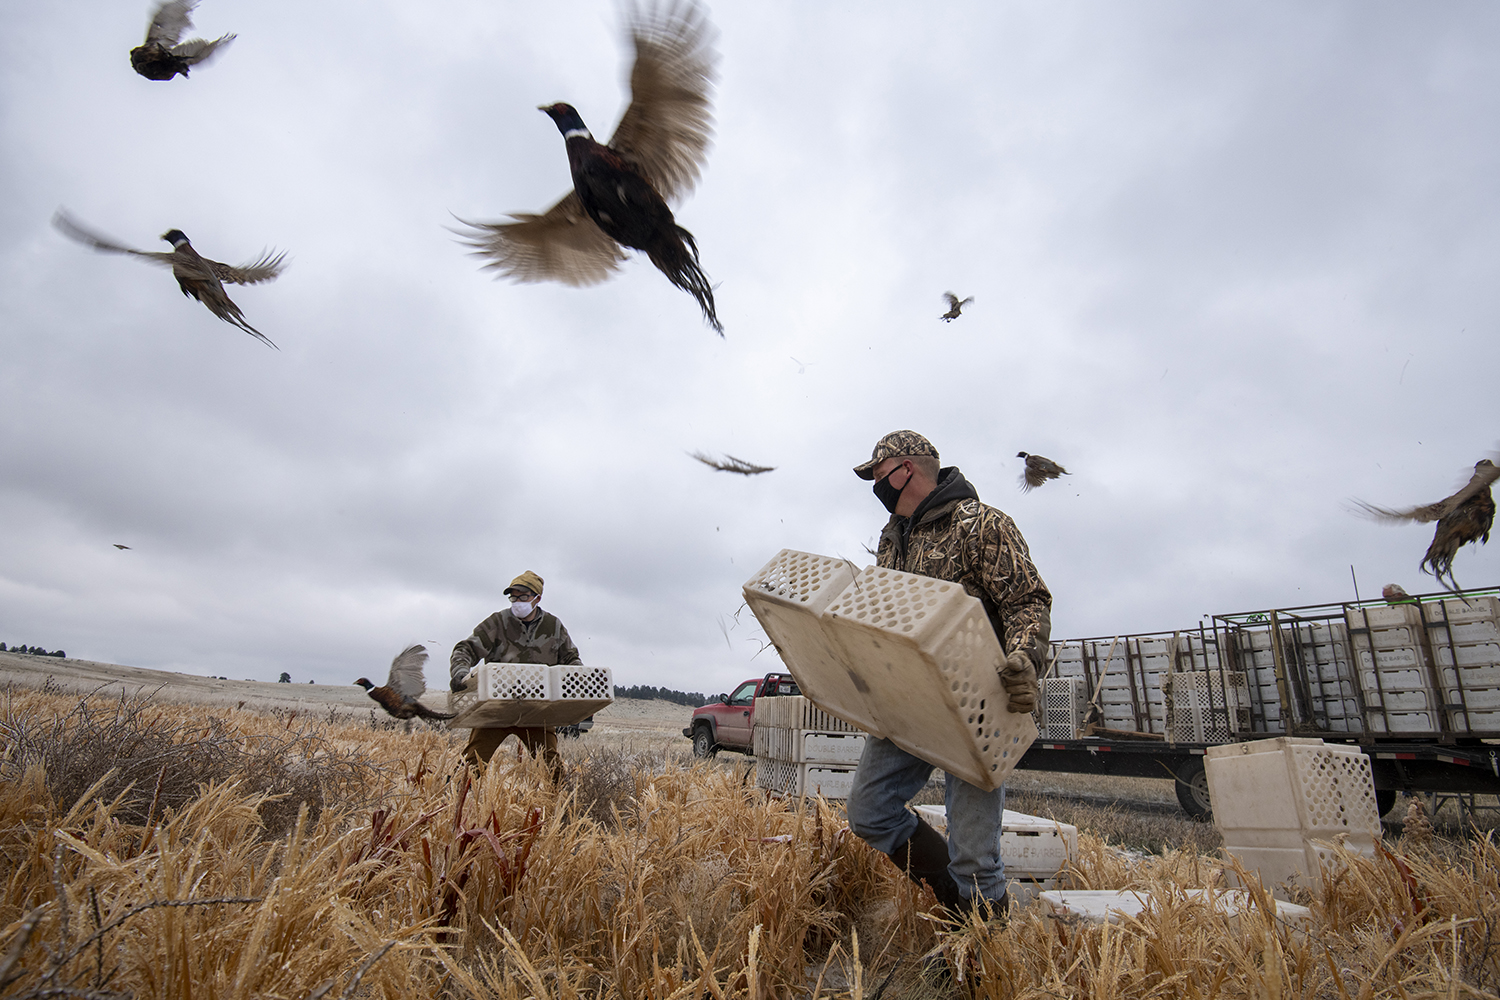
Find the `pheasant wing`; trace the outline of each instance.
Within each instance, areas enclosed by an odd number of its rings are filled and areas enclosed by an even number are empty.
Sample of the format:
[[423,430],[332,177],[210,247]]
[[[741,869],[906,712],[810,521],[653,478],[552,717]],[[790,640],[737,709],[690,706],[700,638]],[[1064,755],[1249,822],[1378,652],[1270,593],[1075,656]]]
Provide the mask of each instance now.
[[1357,499],[1352,502],[1366,515],[1375,519],[1389,522],[1410,521],[1425,523],[1439,520],[1478,493],[1489,488],[1500,476],[1500,465],[1483,461],[1478,463],[1468,483],[1453,495],[1434,503],[1398,509],[1380,507]]
[[717,54],[712,46],[716,34],[702,8],[695,3],[675,4],[666,9],[632,13],[629,31],[636,55],[630,78],[631,100],[609,143],[647,179],[664,199],[673,200],[689,192],[698,180],[714,128],[709,97]]
[[1455,510],[1475,495],[1490,488],[1500,476],[1500,466],[1486,460],[1477,464],[1469,482],[1456,493],[1441,502],[1445,513]]
[[951,291],[944,292],[944,297],[948,304],[950,309],[961,307],[961,303],[957,296]]
[[219,281],[243,285],[255,284],[275,279],[284,268],[284,252],[273,252],[267,251],[255,260],[237,267],[205,259],[205,262]]
[[227,45],[237,36],[233,33],[228,33],[218,38],[210,41],[199,38],[195,38],[181,44],[173,46],[171,50],[173,55],[183,58],[193,65],[201,64],[213,57],[218,49]]
[[1388,522],[1409,521],[1424,523],[1439,520],[1443,515],[1447,504],[1446,500],[1430,504],[1400,509],[1393,509],[1381,507],[1357,499],[1352,502],[1366,515],[1374,519]]
[[81,225],[60,208],[54,215],[52,220],[53,226],[66,235],[99,251],[135,255],[151,262],[171,267],[175,255],[170,252],[149,252],[128,247],[92,231]]
[[460,233],[476,255],[488,259],[484,266],[519,282],[559,281],[574,286],[592,285],[608,280],[627,257],[623,250],[588,217],[576,193],[570,192],[543,215],[517,214],[510,223],[474,223],[460,219],[472,232]]
[[146,45],[157,44],[167,48],[174,46],[186,31],[192,27],[190,13],[197,4],[197,0],[167,0],[158,6],[149,24],[145,41]]
[[429,657],[424,645],[414,644],[405,649],[393,659],[389,676],[387,686],[400,693],[403,698],[408,701],[414,700],[424,693],[426,689],[423,666]]

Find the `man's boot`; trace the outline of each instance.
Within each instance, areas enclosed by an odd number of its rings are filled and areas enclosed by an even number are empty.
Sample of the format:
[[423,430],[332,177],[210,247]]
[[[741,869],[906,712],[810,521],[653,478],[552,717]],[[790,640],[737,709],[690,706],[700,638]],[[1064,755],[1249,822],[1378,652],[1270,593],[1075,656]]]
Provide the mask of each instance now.
[[906,873],[915,884],[928,884],[940,904],[951,913],[963,911],[966,903],[948,869],[949,859],[948,846],[945,838],[919,816],[917,828],[906,842],[896,847],[888,856],[897,867]]

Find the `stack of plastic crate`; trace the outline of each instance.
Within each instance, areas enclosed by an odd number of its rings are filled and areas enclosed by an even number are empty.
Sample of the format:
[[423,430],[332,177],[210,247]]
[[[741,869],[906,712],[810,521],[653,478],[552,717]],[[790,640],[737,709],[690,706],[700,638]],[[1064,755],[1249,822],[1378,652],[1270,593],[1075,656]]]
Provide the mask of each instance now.
[[1296,651],[1309,686],[1312,702],[1309,707],[1315,723],[1321,728],[1342,732],[1361,732],[1364,726],[1354,675],[1346,624],[1342,621],[1329,622],[1293,622],[1288,628],[1296,643]]
[[[1002,816],[1001,852],[1005,875],[1008,880],[1007,890],[1018,904],[1024,905],[1038,893],[1059,888],[1062,869],[1078,857],[1077,828],[1072,825],[1005,809]],[[935,805],[916,806],[917,813],[936,829],[946,834],[947,819],[944,806]]]
[[1321,739],[1280,737],[1271,739],[1209,747],[1205,757],[1206,776],[1214,806],[1213,821],[1224,837],[1224,854],[1236,858],[1247,871],[1258,871],[1262,885],[1284,899],[1286,883],[1320,889],[1319,871],[1332,860],[1331,842],[1342,841],[1349,849],[1372,857],[1381,832],[1369,758],[1357,747],[1324,744]]
[[1413,602],[1386,606],[1358,606],[1347,608],[1346,618],[1360,686],[1363,692],[1366,730],[1377,733],[1437,733],[1440,729],[1437,698],[1429,681],[1429,663],[1424,649],[1425,627],[1421,608]]
[[982,604],[953,582],[871,566],[856,575],[848,561],[784,549],[744,585],[745,598],[807,698],[829,713],[883,738],[984,790],[998,787],[1034,740],[1037,731],[1031,713],[1009,713],[998,671],[1005,658]]
[[1166,678],[1167,733],[1174,741],[1199,743],[1225,741],[1250,728],[1248,684],[1244,672],[1196,670],[1171,673]]
[[1500,601],[1491,596],[1443,600],[1440,605],[1426,605],[1428,622],[1446,625],[1429,628],[1444,706],[1451,731],[1477,736],[1500,736]]
[[449,693],[448,709],[454,716],[449,725],[455,728],[570,725],[586,719],[613,702],[612,672],[607,668],[578,665],[568,666],[510,663],[482,663],[470,671],[462,691]]
[[1079,738],[1083,726],[1087,702],[1084,691],[1084,682],[1082,676],[1050,676],[1042,679],[1039,734],[1050,739],[1069,740]]
[[803,695],[757,699],[752,737],[758,786],[780,794],[793,795],[821,795],[825,798],[846,798],[866,737],[858,728],[820,709]]

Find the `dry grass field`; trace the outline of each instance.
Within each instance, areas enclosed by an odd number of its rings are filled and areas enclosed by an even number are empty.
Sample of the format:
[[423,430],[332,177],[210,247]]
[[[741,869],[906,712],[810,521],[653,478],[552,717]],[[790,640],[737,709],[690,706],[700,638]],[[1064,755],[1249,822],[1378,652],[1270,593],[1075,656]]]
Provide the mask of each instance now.
[[[1047,917],[1037,906],[1013,912],[1007,925],[942,926],[930,900],[849,832],[835,803],[767,799],[737,756],[693,763],[670,714],[625,702],[600,715],[593,733],[563,743],[568,775],[554,790],[539,765],[506,747],[481,775],[459,764],[460,734],[375,718],[353,697],[345,703],[262,703],[247,689],[216,703],[112,687],[94,695],[34,684],[0,662],[0,849],[0,996],[213,998],[432,997],[689,1000],[738,998],[1263,997],[1494,997],[1500,981],[1500,853],[1490,836],[1442,838],[1421,830],[1388,842],[1374,861],[1350,856],[1326,881],[1309,929],[1278,924],[1264,896],[1236,921],[1184,897],[1182,889],[1224,884],[1223,864],[1194,843],[1120,852],[1107,807],[1045,793],[1057,776],[1019,776],[1012,805],[1035,812],[1095,809],[1102,822],[1081,824],[1080,859],[1066,874],[1074,887],[1150,889],[1157,903],[1138,919],[1097,927]],[[923,974],[924,956],[939,953],[953,974],[943,983]]]

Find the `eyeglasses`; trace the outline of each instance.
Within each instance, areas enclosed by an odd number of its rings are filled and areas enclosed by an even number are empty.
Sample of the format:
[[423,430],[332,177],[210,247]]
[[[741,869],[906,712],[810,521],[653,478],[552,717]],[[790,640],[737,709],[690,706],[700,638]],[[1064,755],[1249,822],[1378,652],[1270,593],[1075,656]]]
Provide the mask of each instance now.
[[519,588],[514,588],[507,593],[514,601],[523,601],[528,602],[535,599],[536,595],[530,591]]

